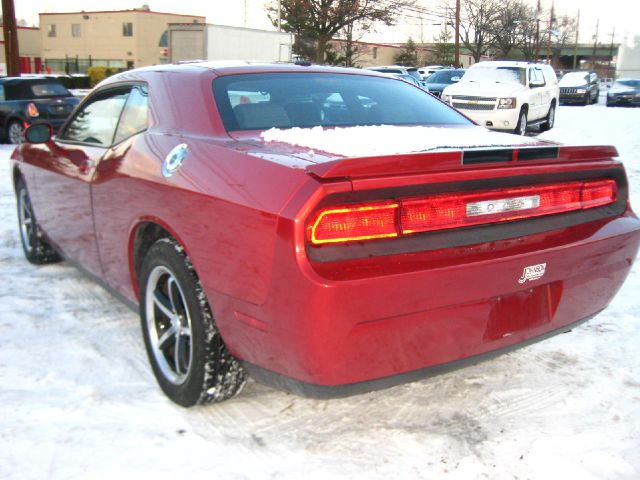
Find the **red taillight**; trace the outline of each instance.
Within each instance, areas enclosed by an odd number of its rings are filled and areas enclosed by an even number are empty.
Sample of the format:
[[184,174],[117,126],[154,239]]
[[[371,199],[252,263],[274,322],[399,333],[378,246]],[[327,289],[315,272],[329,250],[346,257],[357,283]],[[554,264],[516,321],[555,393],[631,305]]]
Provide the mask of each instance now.
[[308,228],[308,239],[315,245],[394,237],[416,233],[514,220],[592,208],[612,203],[617,200],[617,188],[615,180],[582,181],[477,191],[468,193],[445,193],[416,198],[403,198],[392,201],[331,207],[318,211]]
[[309,227],[309,240],[316,245],[320,244],[395,237],[399,235],[396,229],[396,215],[399,203],[390,201],[372,203],[364,205],[352,205],[335,208],[328,208],[319,212]]
[[39,112],[36,105],[33,103],[29,103],[27,106],[27,111],[29,116],[33,117],[37,117],[39,116]]

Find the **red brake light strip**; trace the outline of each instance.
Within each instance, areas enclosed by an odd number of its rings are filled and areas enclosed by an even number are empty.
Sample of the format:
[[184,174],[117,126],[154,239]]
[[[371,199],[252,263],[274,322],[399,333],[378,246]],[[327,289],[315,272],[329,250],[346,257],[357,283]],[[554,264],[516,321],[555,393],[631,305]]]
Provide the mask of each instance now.
[[581,181],[476,191],[467,193],[447,193],[385,201],[329,207],[316,213],[307,229],[309,241],[314,245],[338,243],[404,236],[416,233],[508,221],[592,208],[612,203],[617,200],[617,186],[613,179],[590,181]]

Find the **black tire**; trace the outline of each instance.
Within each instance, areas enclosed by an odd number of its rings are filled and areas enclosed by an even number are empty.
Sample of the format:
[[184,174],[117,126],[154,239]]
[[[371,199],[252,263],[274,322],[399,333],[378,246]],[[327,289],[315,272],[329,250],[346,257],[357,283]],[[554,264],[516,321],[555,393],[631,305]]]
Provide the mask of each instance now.
[[16,194],[19,231],[24,254],[26,258],[30,263],[38,265],[57,262],[61,259],[59,255],[44,238],[41,231],[38,226],[35,215],[24,180],[20,178],[16,184]]
[[586,106],[590,105],[591,101],[591,94],[588,92],[585,97],[584,104]]
[[5,134],[8,143],[13,144],[21,144],[25,128],[20,120],[11,120],[7,125]]
[[203,290],[191,263],[184,250],[175,240],[167,238],[159,240],[151,246],[142,264],[140,275],[140,313],[143,336],[149,360],[158,383],[165,394],[174,402],[185,407],[194,405],[224,401],[238,394],[246,382],[247,374],[243,367],[228,351],[220,335]]
[[520,135],[524,135],[526,134],[527,124],[527,113],[525,109],[522,109],[520,112],[518,122],[515,129],[513,133]]
[[556,107],[555,103],[552,102],[547,116],[545,120],[540,126],[540,130],[544,132],[549,130],[552,129],[555,123],[555,119]]

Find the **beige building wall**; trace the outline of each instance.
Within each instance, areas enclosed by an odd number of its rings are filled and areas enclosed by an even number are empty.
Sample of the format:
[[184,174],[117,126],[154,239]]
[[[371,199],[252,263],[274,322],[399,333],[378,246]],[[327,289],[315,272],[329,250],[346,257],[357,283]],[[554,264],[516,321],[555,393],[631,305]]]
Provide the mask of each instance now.
[[53,60],[73,59],[77,57],[82,60],[92,59],[92,64],[125,68],[139,67],[163,63],[166,59],[163,48],[159,46],[160,40],[169,23],[205,23],[205,17],[199,16],[171,14],[142,10],[125,10],[121,11],[110,11],[63,13],[40,13],[40,31],[42,42],[43,56],[48,65]]
[[[18,37],[19,57],[28,57],[31,65],[31,70],[35,72],[35,59],[43,57],[42,42],[40,31],[38,28],[30,27],[17,27]],[[6,74],[6,62],[4,46],[4,33],[0,27],[0,74]]]
[[[401,52],[401,47],[393,45],[362,42],[354,42],[354,48],[356,52],[354,55],[354,62],[356,66],[364,68],[374,66],[385,66],[395,64],[394,57]],[[331,43],[333,48],[340,54],[344,55],[344,41],[335,39]]]

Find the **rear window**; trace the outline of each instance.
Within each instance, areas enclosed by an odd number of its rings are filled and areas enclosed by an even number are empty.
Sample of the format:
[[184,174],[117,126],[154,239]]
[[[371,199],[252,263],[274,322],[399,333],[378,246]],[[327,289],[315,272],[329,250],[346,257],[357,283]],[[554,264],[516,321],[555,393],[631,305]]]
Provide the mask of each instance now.
[[72,95],[70,93],[62,84],[50,82],[43,83],[30,83],[30,90],[34,98],[45,97],[68,96]]
[[456,78],[461,79],[464,74],[464,71],[456,70],[442,70],[433,73],[426,81],[428,83],[453,83],[452,80],[453,77],[458,77]]
[[394,79],[344,74],[298,73],[273,73],[236,75],[217,78],[212,84],[217,106],[227,131],[256,130],[279,128],[324,126],[389,125],[418,125],[471,124],[469,120],[423,91],[409,84]]

